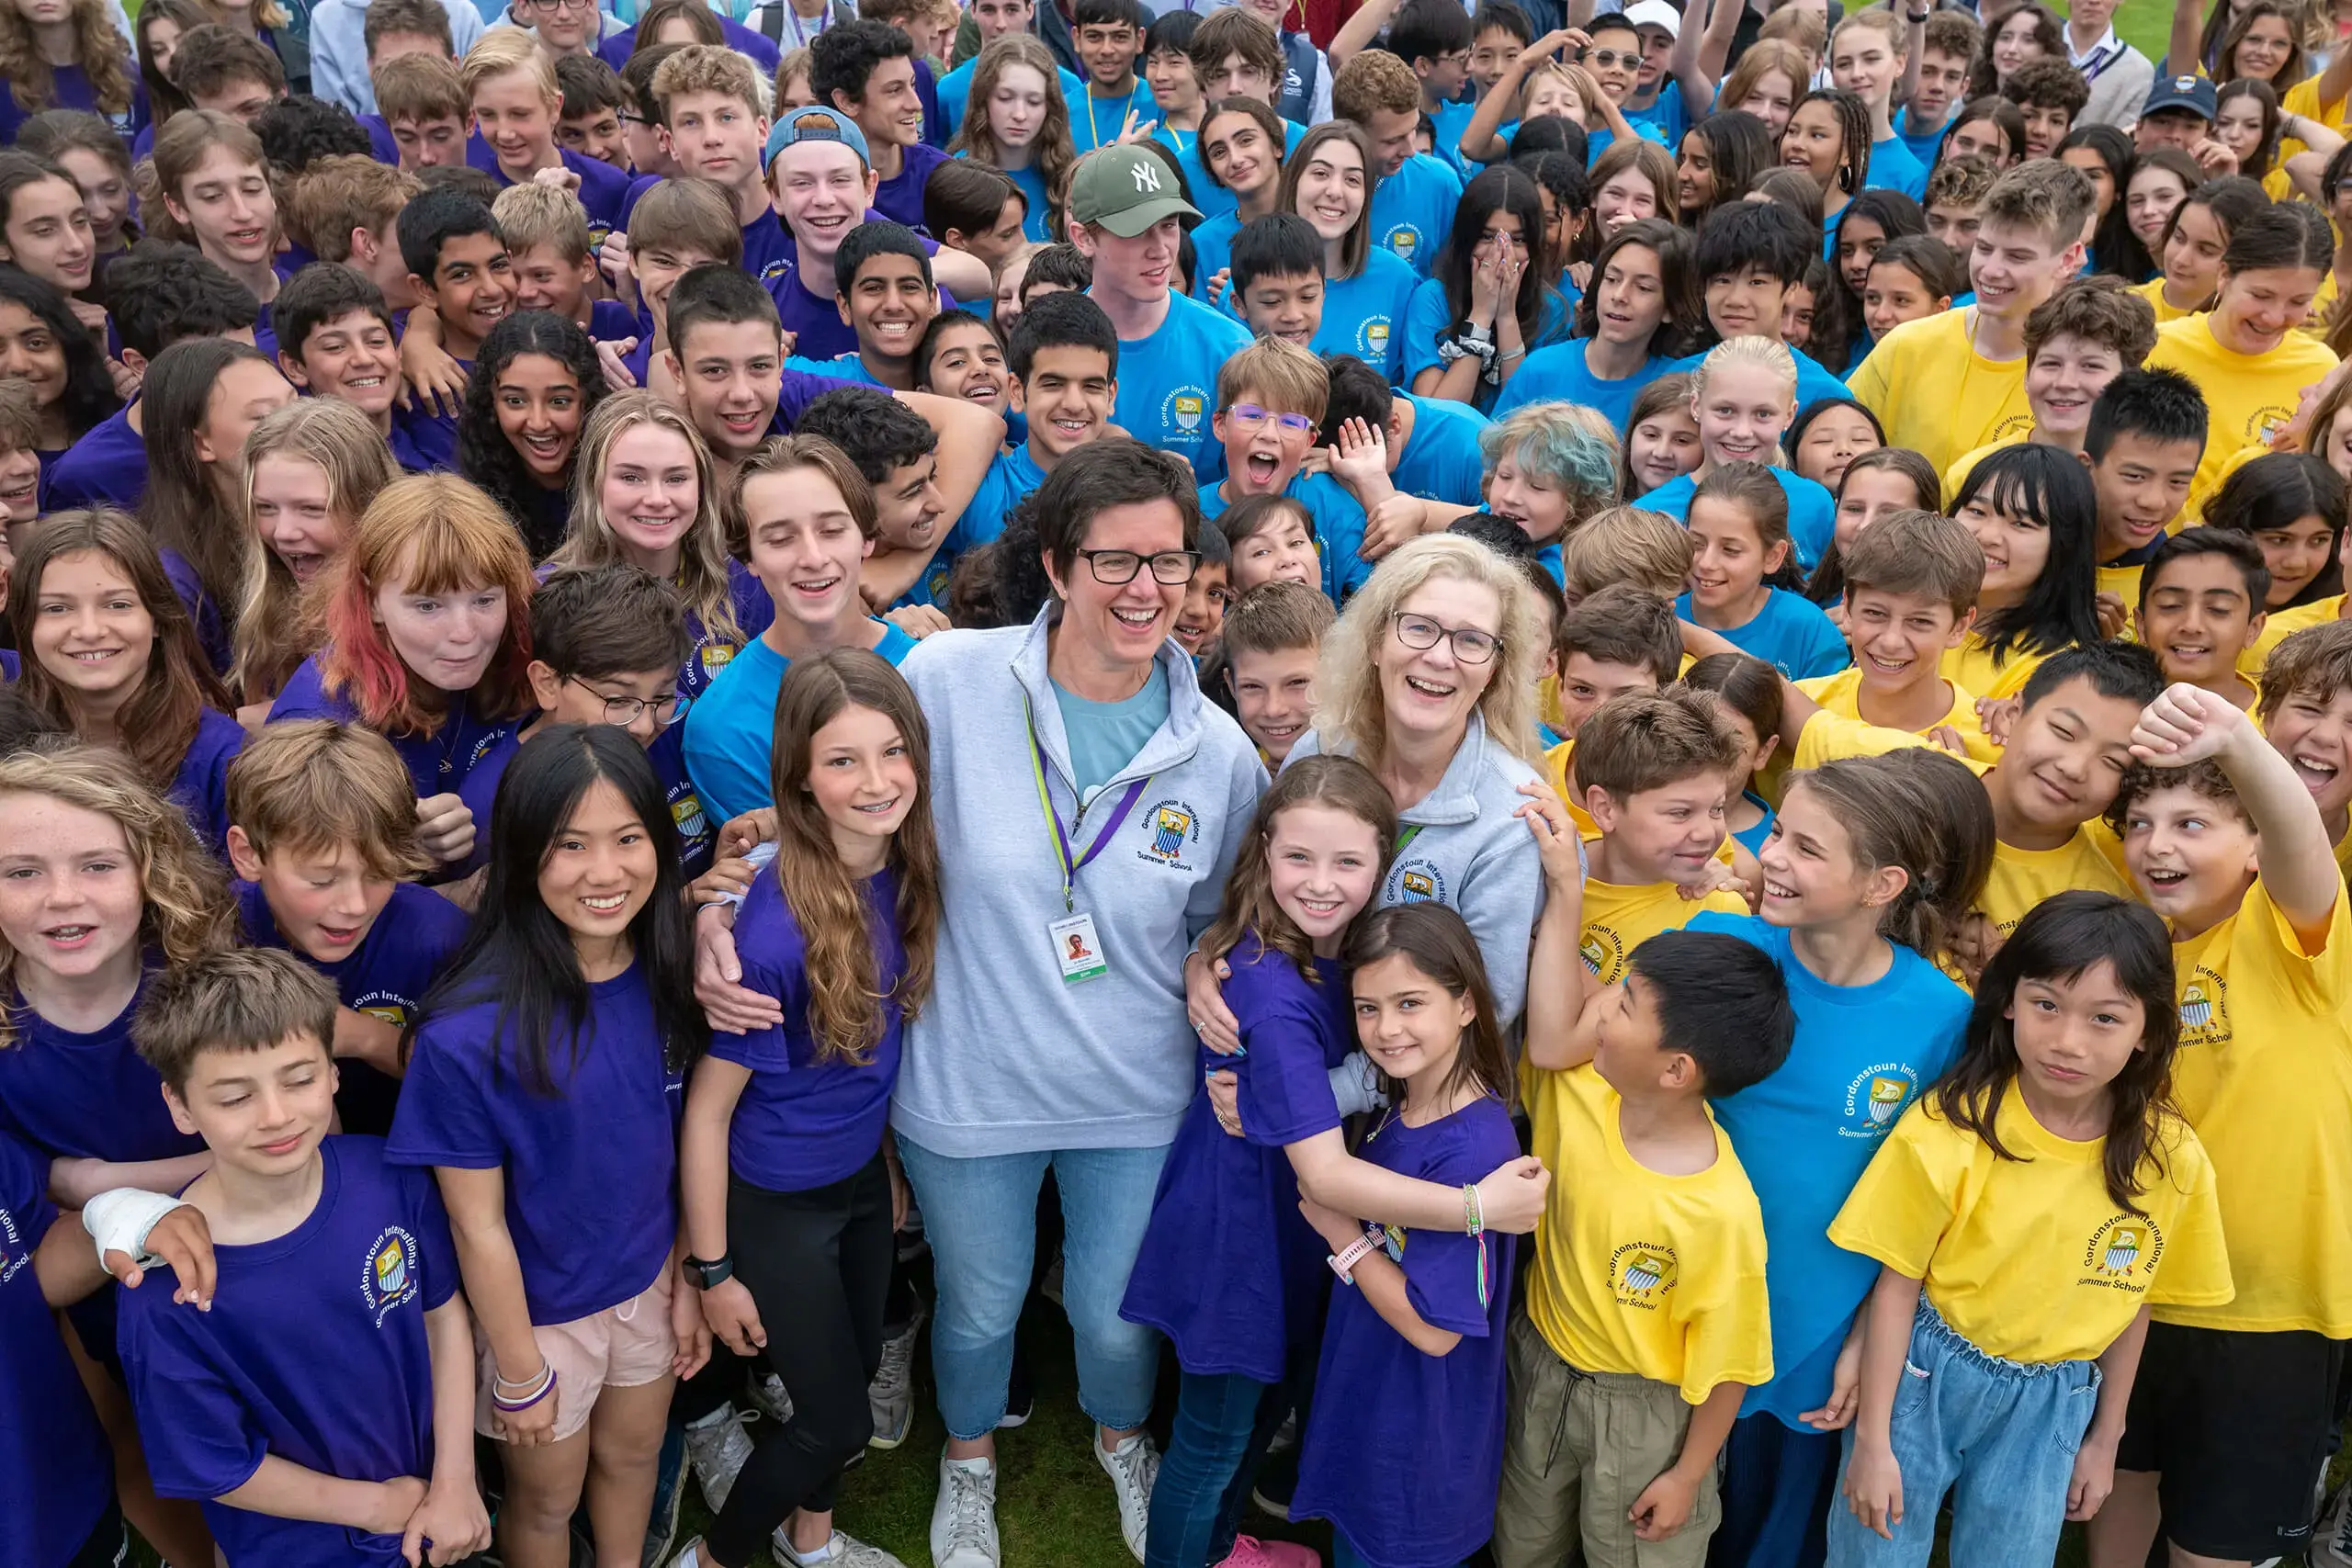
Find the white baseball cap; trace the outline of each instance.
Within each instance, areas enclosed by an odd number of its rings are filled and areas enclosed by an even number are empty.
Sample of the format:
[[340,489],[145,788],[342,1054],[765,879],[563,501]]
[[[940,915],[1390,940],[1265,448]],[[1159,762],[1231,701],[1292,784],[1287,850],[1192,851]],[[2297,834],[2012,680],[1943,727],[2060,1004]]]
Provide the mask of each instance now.
[[1625,6],[1623,13],[1624,19],[1637,28],[1654,26],[1663,28],[1669,38],[1678,38],[1682,18],[1680,9],[1668,0],[1635,0],[1634,4]]

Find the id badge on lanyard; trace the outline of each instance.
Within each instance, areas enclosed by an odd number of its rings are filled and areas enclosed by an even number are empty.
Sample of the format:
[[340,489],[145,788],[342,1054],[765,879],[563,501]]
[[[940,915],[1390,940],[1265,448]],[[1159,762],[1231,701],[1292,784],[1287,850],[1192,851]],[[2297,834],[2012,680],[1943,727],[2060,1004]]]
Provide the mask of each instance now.
[[[1077,984],[1108,973],[1108,961],[1091,912],[1080,910],[1075,904],[1075,874],[1105,848],[1149,784],[1149,775],[1131,782],[1120,796],[1082,853],[1074,853],[1072,833],[1064,828],[1046,784],[1045,755],[1036,736],[1033,712],[1029,732],[1034,780],[1047,825],[1064,894],[1065,916],[1049,921],[1046,935],[1065,984]],[[1087,810],[1082,804],[1073,827],[1082,832]]]

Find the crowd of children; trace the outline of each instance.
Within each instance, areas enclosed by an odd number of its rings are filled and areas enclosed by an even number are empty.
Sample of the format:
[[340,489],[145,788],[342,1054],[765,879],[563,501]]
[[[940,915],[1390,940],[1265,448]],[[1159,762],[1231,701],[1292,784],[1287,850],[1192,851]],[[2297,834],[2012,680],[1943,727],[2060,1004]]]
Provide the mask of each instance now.
[[[910,1438],[926,1374],[943,1427],[927,1562],[991,1568],[1046,1550],[999,1517],[1049,1483],[1097,1492],[1085,1562],[1335,1568],[1794,1568],[2054,1563],[2352,1567],[2352,1484],[2327,1485],[2352,1400],[2352,615],[2351,0],[2175,0],[2158,62],[2118,36],[2115,0],[143,0],[0,2],[0,1562],[908,1568],[843,1473]],[[1098,1483],[999,1462],[1032,1410],[1035,1314],[1066,1317]]]

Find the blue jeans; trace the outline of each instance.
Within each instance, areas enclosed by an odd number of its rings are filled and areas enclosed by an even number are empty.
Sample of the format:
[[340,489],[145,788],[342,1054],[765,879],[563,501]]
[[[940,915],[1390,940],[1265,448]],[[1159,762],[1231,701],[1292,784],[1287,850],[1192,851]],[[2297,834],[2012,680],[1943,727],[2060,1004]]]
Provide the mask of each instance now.
[[1825,1527],[1830,1509],[1842,1506],[1837,1489],[1841,1469],[1839,1433],[1789,1427],[1772,1415],[1761,1412],[1736,1419],[1725,1444],[1721,1488],[1723,1520],[1709,1543],[1709,1568],[1820,1568],[1826,1557]]
[[1335,1530],[1332,1537],[1333,1550],[1333,1568],[1371,1568],[1366,1562],[1347,1540],[1345,1537]]
[[1080,1404],[1105,1429],[1123,1430],[1141,1426],[1149,1414],[1161,1339],[1156,1330],[1126,1322],[1118,1314],[1147,1227],[1167,1147],[1063,1150],[968,1158],[944,1157],[900,1137],[901,1163],[924,1217],[938,1298],[931,1336],[940,1409],[951,1438],[971,1441],[991,1433],[1005,1411],[1014,1333],[1032,1277],[1038,1193],[1046,1169],[1055,1171],[1064,1217],[1064,1305],[1074,1336]]
[[1171,1435],[1151,1495],[1146,1568],[1202,1568],[1225,1555],[1216,1552],[1220,1518],[1244,1461],[1270,1386],[1238,1374],[1197,1374],[1183,1372]]
[[[2078,1360],[2030,1366],[1987,1356],[1952,1330],[1922,1297],[1891,1420],[1891,1447],[1901,1471],[1904,1512],[1889,1541],[1863,1526],[1841,1501],[1830,1510],[1827,1533],[1829,1568],[1915,1568],[1928,1562],[1940,1500],[1950,1491],[1953,1506],[1948,1555],[1951,1568],[2030,1568],[2052,1562],[2060,1537],[2075,1457],[2095,1412],[2100,1376],[2094,1363]],[[1849,1427],[1843,1448],[1850,1461],[1854,1432]]]

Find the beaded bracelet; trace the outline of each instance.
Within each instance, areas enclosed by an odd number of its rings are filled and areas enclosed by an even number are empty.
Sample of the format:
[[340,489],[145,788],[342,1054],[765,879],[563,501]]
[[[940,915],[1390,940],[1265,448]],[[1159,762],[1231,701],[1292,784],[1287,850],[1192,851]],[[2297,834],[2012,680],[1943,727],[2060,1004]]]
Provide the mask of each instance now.
[[1476,1184],[1464,1184],[1463,1190],[1465,1235],[1474,1237],[1481,1235],[1485,1229],[1482,1209],[1482,1201]]

